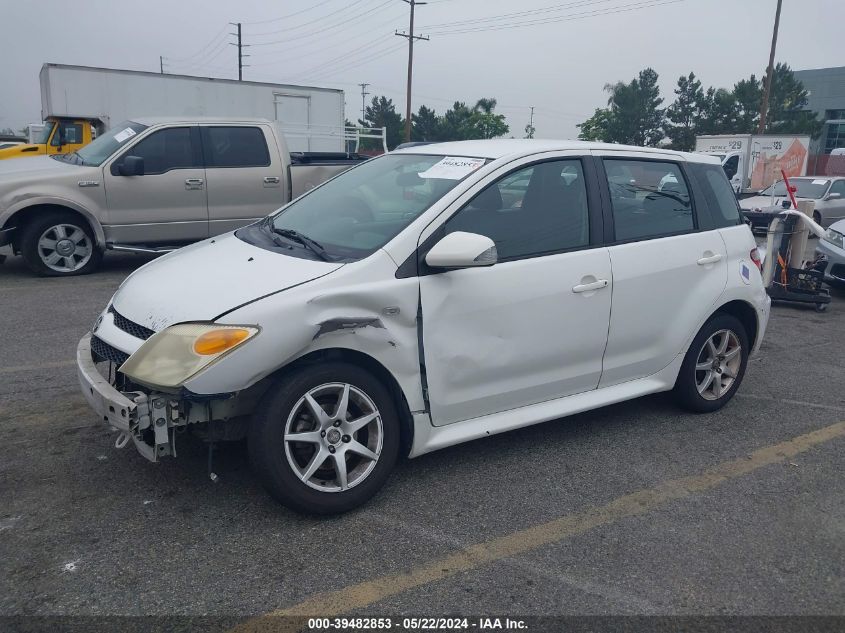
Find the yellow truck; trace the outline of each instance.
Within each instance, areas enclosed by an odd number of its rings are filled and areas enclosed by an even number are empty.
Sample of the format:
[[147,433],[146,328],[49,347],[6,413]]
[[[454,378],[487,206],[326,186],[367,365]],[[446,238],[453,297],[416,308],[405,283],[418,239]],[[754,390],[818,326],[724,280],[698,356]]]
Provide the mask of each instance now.
[[92,141],[96,136],[96,129],[93,120],[81,117],[48,117],[45,122],[43,131],[36,143],[28,143],[16,145],[0,150],[0,159],[14,158],[41,155],[47,155],[71,153],[78,150]]

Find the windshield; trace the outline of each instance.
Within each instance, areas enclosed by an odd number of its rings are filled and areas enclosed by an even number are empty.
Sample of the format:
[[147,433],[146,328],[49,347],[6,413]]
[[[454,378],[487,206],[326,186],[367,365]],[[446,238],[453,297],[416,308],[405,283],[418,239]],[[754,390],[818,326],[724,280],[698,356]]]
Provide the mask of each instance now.
[[384,245],[477,168],[485,164],[486,159],[451,157],[431,155],[389,154],[368,161],[344,173],[312,192],[293,202],[262,225],[267,233],[297,242],[303,236],[324,249],[323,258],[333,261],[353,261],[366,257]]
[[[795,194],[796,198],[819,199],[824,195],[827,190],[829,184],[829,180],[823,179],[797,179],[790,179],[790,184],[797,188]],[[771,196],[774,190],[774,197],[784,197],[788,195],[784,181],[779,181],[763,191],[761,195]]]
[[45,122],[43,128],[37,141],[38,144],[47,144],[50,138],[51,133],[55,125],[55,122]]
[[97,138],[89,144],[76,152],[76,156],[81,159],[83,165],[99,166],[116,151],[141,132],[148,127],[132,121],[124,121]]

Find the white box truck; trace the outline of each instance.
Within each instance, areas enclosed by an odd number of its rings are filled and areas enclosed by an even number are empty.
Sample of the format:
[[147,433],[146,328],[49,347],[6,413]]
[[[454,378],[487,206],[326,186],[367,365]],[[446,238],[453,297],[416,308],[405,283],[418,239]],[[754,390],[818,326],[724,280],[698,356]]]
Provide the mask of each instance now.
[[724,169],[736,193],[741,194],[761,191],[781,178],[781,168],[790,177],[805,176],[807,171],[810,137],[799,135],[761,135],[740,134],[736,135],[709,135],[696,137],[695,152],[717,156],[721,161]]
[[40,70],[41,113],[45,124],[39,138],[13,152],[2,150],[0,158],[70,153],[88,144],[97,135],[117,124],[137,117],[184,116],[190,119],[201,117],[242,117],[250,119],[263,118],[280,123],[291,152],[345,152],[351,148],[347,142],[367,138],[383,138],[383,131],[365,131],[345,128],[344,91],[320,87],[265,83],[47,63]]

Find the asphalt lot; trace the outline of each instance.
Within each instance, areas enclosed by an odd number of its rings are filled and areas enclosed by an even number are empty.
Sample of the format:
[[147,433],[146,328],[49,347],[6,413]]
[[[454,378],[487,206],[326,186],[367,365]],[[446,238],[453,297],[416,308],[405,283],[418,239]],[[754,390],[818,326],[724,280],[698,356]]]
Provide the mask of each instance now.
[[313,614],[525,616],[567,614],[845,615],[845,424],[845,335],[845,292],[838,291],[827,313],[785,305],[775,306],[762,352],[752,361],[738,396],[723,411],[705,416],[684,415],[664,396],[653,396],[444,450],[401,464],[384,490],[363,509],[332,519],[300,517],[271,501],[251,474],[242,443],[222,447],[216,462],[217,484],[207,480],[204,446],[187,441],[178,446],[179,458],[152,465],[131,449],[115,450],[115,435],[98,422],[79,393],[74,364],[75,346],[124,277],[147,258],[110,254],[99,274],[71,279],[38,279],[27,274],[19,258],[9,258],[0,272],[0,615],[223,615],[241,618],[285,610]]

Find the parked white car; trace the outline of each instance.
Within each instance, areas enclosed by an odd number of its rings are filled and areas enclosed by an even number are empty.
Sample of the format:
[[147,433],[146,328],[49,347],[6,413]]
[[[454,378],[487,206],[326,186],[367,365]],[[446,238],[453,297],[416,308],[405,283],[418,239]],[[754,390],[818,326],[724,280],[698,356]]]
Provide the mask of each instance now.
[[[119,430],[118,446],[130,441],[151,461],[176,453],[177,431],[187,426],[207,441],[248,437],[251,462],[266,487],[280,502],[305,513],[335,513],[361,505],[383,485],[400,455],[416,456],[448,446],[652,393],[672,390],[682,406],[695,412],[715,411],[731,399],[743,379],[749,354],[761,344],[769,314],[755,243],[720,164],[712,157],[661,150],[565,141],[499,140],[437,144],[407,148],[360,164],[249,227],[189,246],[145,265],[127,278],[78,347],[77,364],[83,393],[103,421]],[[674,186],[657,189],[670,173]],[[607,172],[626,175],[609,183]]]

